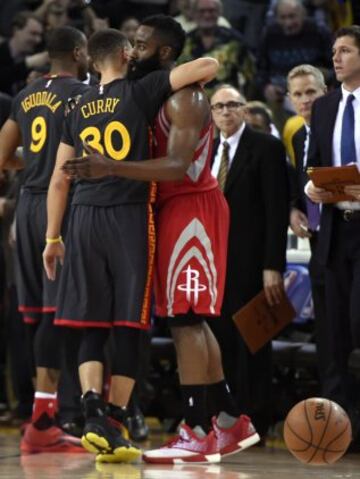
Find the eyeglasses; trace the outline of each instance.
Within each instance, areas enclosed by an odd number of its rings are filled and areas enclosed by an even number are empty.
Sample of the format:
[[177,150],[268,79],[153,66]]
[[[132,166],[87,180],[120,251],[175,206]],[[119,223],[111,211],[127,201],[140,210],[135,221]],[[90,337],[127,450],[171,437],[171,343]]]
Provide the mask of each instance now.
[[245,103],[236,101],[230,101],[226,103],[223,103],[219,102],[212,105],[211,106],[211,110],[215,112],[222,112],[225,107],[230,111],[234,111],[243,106],[245,106]]

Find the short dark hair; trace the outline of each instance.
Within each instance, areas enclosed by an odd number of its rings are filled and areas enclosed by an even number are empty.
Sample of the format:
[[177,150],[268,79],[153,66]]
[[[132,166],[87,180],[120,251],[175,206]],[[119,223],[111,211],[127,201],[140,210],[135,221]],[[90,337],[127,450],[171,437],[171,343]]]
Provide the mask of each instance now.
[[272,120],[268,112],[265,108],[258,106],[249,106],[251,107],[246,107],[249,113],[253,114],[254,115],[260,115],[263,119],[266,125],[266,126],[271,127]]
[[19,12],[13,17],[11,24],[12,28],[12,30],[17,29],[23,29],[26,25],[29,20],[32,19],[36,21],[41,24],[43,24],[41,20],[36,14],[31,11],[24,10]]
[[141,21],[141,25],[152,27],[155,35],[161,43],[161,46],[168,46],[172,48],[173,52],[173,59],[176,60],[181,53],[184,47],[186,35],[185,32],[179,22],[176,21],[173,17],[166,15],[154,15],[149,17],[148,17]]
[[80,47],[84,47],[87,41],[85,35],[79,30],[75,28],[69,26],[65,26],[54,29],[50,32],[47,37],[47,50],[51,59],[63,58],[64,56],[68,56],[75,48]]
[[123,49],[128,43],[128,40],[125,35],[120,32],[119,30],[111,28],[107,28],[94,33],[90,38],[88,44],[88,48],[89,54],[93,62],[97,62],[102,60],[107,57],[114,55],[119,49]]
[[335,34],[335,40],[341,37],[348,36],[353,38],[359,50],[360,50],[360,26],[358,25],[350,25],[352,26],[344,27],[340,28]]

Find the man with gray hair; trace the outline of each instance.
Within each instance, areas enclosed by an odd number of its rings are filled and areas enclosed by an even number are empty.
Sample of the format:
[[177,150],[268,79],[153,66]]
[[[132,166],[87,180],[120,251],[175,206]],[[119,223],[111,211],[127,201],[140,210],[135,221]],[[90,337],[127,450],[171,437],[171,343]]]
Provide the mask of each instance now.
[[320,265],[314,253],[318,239],[318,225],[320,217],[320,211],[318,206],[308,200],[304,192],[304,187],[307,181],[306,171],[308,150],[310,137],[310,125],[312,106],[315,100],[327,93],[323,73],[313,65],[303,64],[292,69],[287,76],[288,96],[296,112],[306,123],[293,135],[292,142],[294,152],[295,164],[292,186],[293,191],[290,218],[290,226],[296,236],[300,238],[309,238],[312,255],[309,262],[309,268],[315,317],[315,337],[317,349],[317,364],[321,386],[321,395],[325,396],[333,379],[329,375],[329,364],[333,359],[327,346],[329,342],[329,330],[326,320],[324,267]]
[[326,28],[318,26],[314,20],[307,18],[307,12],[301,0],[278,0],[275,9],[275,22],[266,28],[259,48],[258,65],[259,73],[258,77],[259,85],[267,101],[271,103],[276,102],[280,103],[284,100],[286,91],[286,76],[291,69],[300,64],[311,64],[325,70],[331,69],[331,33]]
[[179,64],[203,56],[210,56],[215,58],[219,61],[220,67],[217,77],[212,81],[206,85],[208,91],[212,90],[220,83],[229,83],[236,87],[240,88],[242,92],[250,96],[249,91],[253,83],[255,71],[255,66],[253,57],[247,47],[241,34],[233,29],[223,27],[218,25],[218,20],[222,11],[222,4],[221,0],[198,0],[195,7],[194,18],[197,26],[192,32],[188,33],[182,55],[179,59]]

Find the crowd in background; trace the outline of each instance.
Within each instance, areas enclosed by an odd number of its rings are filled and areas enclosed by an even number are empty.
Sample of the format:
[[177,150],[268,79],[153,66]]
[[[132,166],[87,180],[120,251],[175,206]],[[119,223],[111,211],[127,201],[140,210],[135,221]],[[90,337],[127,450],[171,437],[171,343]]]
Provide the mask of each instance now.
[[[332,53],[333,33],[341,27],[360,23],[360,2],[345,0],[227,0],[82,0],[0,0],[0,124],[4,123],[10,112],[12,98],[29,82],[48,71],[48,59],[46,48],[46,36],[49,31],[60,26],[71,25],[83,30],[87,36],[107,26],[120,29],[132,40],[139,21],[149,15],[161,13],[173,15],[182,25],[187,35],[185,47],[179,61],[183,62],[202,56],[212,56],[218,59],[220,68],[217,78],[206,86],[210,95],[219,84],[225,83],[239,88],[248,103],[248,115],[253,117],[252,126],[275,135],[283,139],[291,160],[292,154],[290,146],[292,134],[301,123],[288,99],[286,78],[290,70],[300,64],[310,64],[319,68],[324,74],[328,89],[335,88],[336,82],[332,67]],[[31,365],[25,355],[20,354],[24,333],[20,315],[17,311],[12,249],[15,239],[11,228],[17,195],[21,182],[21,173],[4,174],[0,177],[0,210],[1,232],[0,261],[0,407],[5,411],[17,404],[15,415],[24,420],[31,414],[32,394]],[[90,73],[88,82],[96,81]]]

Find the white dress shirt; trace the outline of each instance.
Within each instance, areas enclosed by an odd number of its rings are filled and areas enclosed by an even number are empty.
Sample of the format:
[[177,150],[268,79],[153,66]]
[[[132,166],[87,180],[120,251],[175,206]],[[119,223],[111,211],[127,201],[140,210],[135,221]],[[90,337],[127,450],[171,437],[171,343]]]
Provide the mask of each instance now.
[[240,139],[245,128],[245,123],[244,121],[240,128],[231,137],[225,138],[221,132],[220,135],[220,141],[214,160],[211,172],[214,177],[217,178],[219,171],[221,159],[223,151],[223,143],[226,142],[230,145],[229,152],[229,170],[232,163],[239,143]]
[[306,124],[305,123],[306,135],[306,136],[304,144],[304,148],[303,165],[303,169],[306,170],[307,166],[308,157],[308,153],[310,141],[310,127]]
[[[341,88],[342,92],[342,98],[339,104],[333,135],[333,166],[341,166],[341,139],[342,121],[347,99],[351,92],[355,97],[353,103],[355,122],[355,136],[356,162],[358,167],[360,170],[360,87],[352,92],[345,90],[342,84]],[[356,201],[346,201],[342,202],[338,202],[336,206],[341,209],[353,209],[360,210],[360,202]]]

